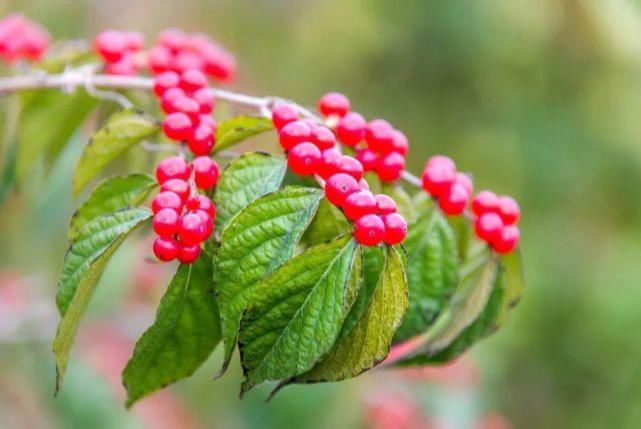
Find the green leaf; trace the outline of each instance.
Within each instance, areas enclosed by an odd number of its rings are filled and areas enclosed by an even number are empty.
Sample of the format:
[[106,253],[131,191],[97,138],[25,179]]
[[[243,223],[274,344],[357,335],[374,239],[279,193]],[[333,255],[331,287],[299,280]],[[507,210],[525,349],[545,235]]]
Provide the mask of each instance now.
[[159,125],[156,120],[140,112],[126,109],[118,112],[109,117],[99,130],[95,133],[90,143],[86,145],[82,154],[76,165],[73,175],[72,188],[74,197],[107,165],[135,145],[159,131]]
[[269,118],[253,116],[238,116],[224,121],[218,125],[216,136],[216,143],[214,148],[214,152],[218,152],[226,149],[250,137],[273,129],[273,124]]
[[250,152],[240,156],[229,163],[217,184],[214,199],[217,208],[216,225],[216,230],[222,230],[227,224],[240,210],[253,201],[262,196],[279,189],[288,166],[284,159],[261,152]]
[[[396,248],[387,247],[384,267],[379,280],[372,291],[362,287],[356,302],[350,311],[340,333],[339,338],[328,355],[312,369],[306,373],[296,377],[290,381],[301,383],[337,381],[357,376],[378,364],[388,355],[394,333],[401,323],[408,304],[408,288],[402,256]],[[365,305],[357,305],[360,300]]]
[[81,204],[73,215],[71,219],[69,230],[69,237],[70,241],[74,241],[82,227],[95,218],[105,214],[111,213],[129,206],[137,206],[142,202],[157,185],[156,180],[152,177],[146,175],[136,174],[124,176],[114,176],[106,178],[97,185],[83,204]]
[[419,220],[408,227],[408,235],[404,243],[409,255],[408,276],[410,301],[408,310],[404,320],[395,337],[396,342],[408,339],[425,331],[444,308],[457,287],[458,279],[458,261],[455,237],[453,232],[439,210],[432,204],[420,212]]
[[98,217],[86,224],[80,231],[75,241],[68,250],[65,256],[62,274],[59,281],[57,299],[58,308],[62,316],[53,344],[53,350],[55,354],[57,371],[56,392],[60,388],[66,369],[70,352],[80,319],[88,304],[107,262],[120,245],[133,230],[151,217],[152,213],[148,209],[133,208]]
[[49,151],[53,151],[56,156],[70,139],[96,105],[96,100],[81,91],[74,94],[64,94],[57,90],[48,90],[25,94],[23,98],[24,104],[21,114],[18,139],[19,139],[16,161],[16,176],[19,184],[23,182],[31,175],[34,165]]
[[353,299],[348,296],[348,282],[358,246],[350,234],[331,242],[311,248],[284,264],[280,268],[254,288],[248,309],[243,315],[239,337],[239,347],[246,380],[242,385],[241,392],[245,392],[263,381],[285,379],[302,373],[312,368],[317,361],[330,350],[338,335]]
[[421,346],[413,353],[395,364],[404,366],[425,363],[428,358],[435,355],[450,346],[462,333],[468,327],[473,324],[486,307],[492,293],[498,272],[498,258],[484,245],[478,243],[477,250],[473,250],[472,257],[461,266],[460,273],[461,280],[448,304],[421,339]]
[[331,204],[324,198],[320,204],[317,212],[312,222],[303,237],[303,242],[309,246],[313,246],[333,239],[349,231],[350,229],[350,224],[340,209]]
[[192,375],[210,355],[220,340],[220,328],[219,315],[213,289],[211,256],[203,253],[194,264],[181,265],[171,282],[159,305],[154,323],[142,336],[136,345],[133,356],[128,363],[123,373],[123,383],[127,391],[127,408],[139,399],[174,382]]
[[225,359],[220,375],[227,367],[236,343],[237,333],[242,313],[245,309],[252,290],[259,281],[272,272],[292,256],[297,242],[316,212],[319,203],[324,194],[319,189],[295,187],[291,186],[274,193],[268,194],[251,203],[231,220],[222,232],[220,244],[215,256],[214,264],[214,281],[221,315],[223,338],[225,346]]

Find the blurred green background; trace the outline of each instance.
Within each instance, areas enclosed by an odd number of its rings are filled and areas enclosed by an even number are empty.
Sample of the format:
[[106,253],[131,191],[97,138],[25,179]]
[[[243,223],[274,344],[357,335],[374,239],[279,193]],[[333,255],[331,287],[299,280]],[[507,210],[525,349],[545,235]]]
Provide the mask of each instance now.
[[[641,180],[641,2],[629,0],[408,0],[403,1],[293,0],[175,1],[3,0],[0,14],[19,10],[47,26],[56,38],[93,37],[101,28],[140,29],[152,43],[158,30],[171,26],[209,33],[238,55],[240,77],[232,87],[253,94],[278,94],[311,105],[326,90],[344,91],[367,118],[384,117],[408,135],[412,144],[408,168],[418,174],[426,157],[439,152],[453,157],[461,169],[472,173],[477,186],[516,196],[523,208],[522,243],[528,288],[518,308],[500,333],[476,346],[472,354],[481,379],[461,386],[376,374],[336,385],[290,387],[268,405],[262,403],[266,389],[241,402],[236,398],[240,370],[212,384],[218,356],[193,378],[170,391],[185,420],[162,420],[171,427],[273,428],[280,427],[371,427],[372,395],[397,389],[419,406],[427,418],[446,427],[472,427],[487,412],[503,415],[516,428],[636,428],[641,417],[641,344],[636,337],[641,321],[641,199],[637,194]],[[34,328],[30,338],[0,342],[0,427],[151,427],[142,409],[127,414],[105,375],[91,365],[91,353],[107,357],[130,353],[129,343],[94,350],[72,363],[68,383],[60,399],[52,400],[53,366],[46,335]],[[69,188],[69,168],[78,152],[68,151],[44,183],[9,198],[0,209],[0,268],[28,285],[44,303],[53,303],[56,277],[61,266],[67,219],[73,208]],[[133,312],[148,322],[149,306],[119,303],[144,278],[152,295],[160,293],[168,273],[153,265],[142,268],[131,264],[131,255],[144,255],[147,244],[126,246],[107,270],[91,321],[117,321],[120,313]],[[147,322],[130,323],[120,330],[139,334]]]

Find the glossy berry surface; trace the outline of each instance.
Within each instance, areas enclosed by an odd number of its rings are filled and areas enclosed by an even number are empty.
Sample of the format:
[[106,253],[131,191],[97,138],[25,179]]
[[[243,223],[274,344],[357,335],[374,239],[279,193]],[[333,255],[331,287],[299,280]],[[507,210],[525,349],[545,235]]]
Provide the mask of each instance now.
[[197,244],[192,246],[185,245],[181,245],[177,257],[180,262],[184,264],[189,264],[195,262],[198,258],[201,252],[201,247]]
[[405,158],[397,152],[391,152],[382,157],[377,163],[376,172],[381,180],[387,182],[393,182],[398,180],[405,169]]
[[456,178],[456,171],[447,164],[445,163],[428,164],[424,170],[422,178],[423,189],[434,197],[439,197],[446,193]]
[[193,170],[194,172],[194,180],[197,187],[201,189],[209,189],[216,185],[219,175],[219,167],[215,160],[207,156],[199,156],[192,161]]
[[184,202],[189,198],[191,190],[189,184],[185,180],[179,179],[169,179],[162,184],[160,188],[161,191],[170,191],[176,193],[181,199]]
[[282,147],[286,152],[299,143],[308,142],[311,140],[311,128],[307,123],[301,120],[297,120],[286,125],[280,130],[279,137],[279,141]]
[[499,200],[496,194],[493,192],[485,190],[486,191],[481,191],[473,198],[472,205],[472,211],[477,215],[481,215],[487,212],[494,212],[498,211],[499,204]]
[[363,140],[365,133],[366,122],[361,114],[354,112],[350,112],[341,118],[336,128],[336,133],[339,140],[344,144],[351,147],[355,146]]
[[387,195],[383,194],[375,194],[375,198],[377,205],[378,214],[383,215],[394,213],[397,211],[397,204],[392,198]]
[[152,210],[154,214],[157,214],[160,210],[165,209],[171,209],[179,213],[182,211],[183,203],[180,197],[176,193],[169,191],[162,191],[156,195],[152,201]]
[[316,173],[322,161],[321,151],[317,146],[312,143],[307,142],[303,142],[292,147],[288,154],[288,165],[291,170],[298,175],[305,176],[311,175]]
[[296,107],[290,104],[282,103],[275,106],[272,110],[272,121],[277,130],[279,130],[289,123],[298,120],[299,116]]
[[312,127],[311,136],[311,140],[321,151],[333,148],[336,143],[336,138],[333,132],[328,128],[324,126],[316,125],[318,126]]
[[350,220],[355,221],[364,216],[370,214],[375,214],[378,209],[376,200],[374,196],[370,191],[364,190],[360,190],[347,196],[343,205],[343,209],[346,217]]
[[182,112],[175,112],[166,116],[162,125],[163,130],[166,136],[172,140],[179,141],[187,140],[191,134],[193,126],[192,121],[188,115]]
[[385,226],[383,221],[380,216],[374,214],[370,214],[362,217],[355,222],[354,236],[357,242],[366,246],[373,246],[377,245],[383,241],[385,237]]
[[197,245],[205,239],[206,229],[203,219],[197,214],[192,212],[188,212],[181,217],[178,223],[178,228],[177,233],[181,243],[188,245]]
[[330,116],[335,115],[341,117],[345,116],[350,111],[350,101],[345,95],[337,92],[330,92],[323,95],[318,102],[318,109],[321,114],[325,116]]
[[209,155],[213,149],[215,140],[214,132],[210,126],[200,123],[193,131],[188,140],[188,146],[191,152],[196,156]]
[[209,215],[213,220],[216,214],[216,210],[215,206],[211,200],[207,196],[198,194],[200,195],[195,195],[189,198],[186,203],[186,208],[191,211],[202,210],[209,214]]
[[344,173],[333,174],[326,182],[325,187],[325,194],[330,203],[338,207],[342,207],[348,195],[359,190],[359,183],[351,176]]
[[159,237],[154,240],[153,246],[153,251],[155,255],[159,260],[167,262],[173,260],[178,256],[179,250],[179,245],[175,239],[168,237]]
[[160,74],[155,77],[153,81],[153,91],[158,97],[162,97],[169,89],[177,87],[180,81],[180,76],[176,73],[171,71],[167,71]]
[[494,241],[499,235],[501,230],[504,226],[502,221],[498,214],[494,213],[485,213],[478,217],[475,222],[475,231],[477,235],[480,239],[490,243]]
[[520,208],[517,202],[513,198],[506,196],[499,196],[498,199],[498,214],[502,219],[504,223],[508,225],[514,224],[519,221],[520,215]]
[[346,155],[342,155],[338,157],[335,164],[338,172],[348,174],[353,177],[359,182],[363,177],[364,169],[362,165],[356,158]]
[[365,132],[365,139],[370,149],[380,153],[385,153],[391,150],[392,148],[394,137],[394,128],[387,121],[380,119],[375,119],[368,123]]
[[389,245],[393,245],[400,244],[404,240],[407,235],[407,223],[404,217],[398,213],[393,213],[382,216],[382,218],[385,228],[384,242]]
[[174,156],[163,159],[158,165],[156,169],[156,177],[159,183],[161,184],[170,179],[176,179],[188,180],[191,173],[191,169],[187,163],[182,157]]
[[152,222],[152,228],[159,236],[164,237],[170,237],[174,235],[177,231],[179,215],[174,209],[169,208],[165,208],[158,211],[155,215]]
[[494,250],[498,253],[502,254],[511,252],[516,249],[520,238],[520,232],[518,227],[514,225],[505,225],[501,230],[497,237],[495,237],[491,244]]

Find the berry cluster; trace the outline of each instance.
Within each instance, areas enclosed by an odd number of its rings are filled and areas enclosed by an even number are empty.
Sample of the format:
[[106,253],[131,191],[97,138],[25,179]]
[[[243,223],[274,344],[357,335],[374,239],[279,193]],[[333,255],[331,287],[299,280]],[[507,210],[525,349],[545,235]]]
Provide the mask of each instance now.
[[114,30],[105,30],[96,37],[94,42],[95,50],[99,54],[106,64],[106,72],[110,74],[123,75],[135,75],[145,63],[152,74],[159,74],[170,71],[180,74],[190,70],[195,70],[224,82],[232,80],[236,73],[236,64],[234,56],[207,36],[203,34],[189,34],[177,29],[167,29],[160,33],[158,41],[156,45],[143,54],[144,38],[139,32],[125,32]]
[[472,202],[472,211],[476,216],[475,225],[475,230],[478,237],[490,244],[497,253],[508,253],[512,251],[517,247],[520,237],[520,233],[519,229],[516,225],[520,217],[520,209],[518,204],[515,200],[508,196],[498,196],[493,192],[485,190],[478,193],[474,198]]
[[10,14],[0,21],[0,58],[10,63],[22,59],[36,61],[40,59],[47,49],[50,42],[50,38],[48,32],[38,24],[31,21],[19,14]]
[[98,34],[94,40],[94,48],[97,54],[102,58],[106,65],[105,70],[107,74],[122,75],[135,75],[139,70],[140,64],[137,55],[144,47],[144,36],[137,32],[110,30],[105,30]]
[[374,171],[382,181],[393,182],[398,180],[405,168],[405,158],[409,148],[408,139],[401,131],[397,130],[388,122],[382,119],[375,119],[367,123],[361,114],[350,110],[350,100],[344,95],[333,91],[322,96],[318,102],[318,110],[334,128],[338,138],[344,145],[356,148],[356,157],[361,163],[365,171]]
[[407,233],[407,224],[403,216],[398,213],[396,203],[389,197],[383,194],[375,195],[370,191],[367,182],[363,179],[364,171],[363,165],[356,158],[342,154],[336,147],[336,137],[329,128],[310,119],[300,119],[298,110],[295,106],[287,104],[278,104],[272,111],[272,120],[279,133],[279,142],[288,155],[288,166],[294,173],[304,176],[317,175],[325,179],[325,191],[328,201],[343,210],[347,218],[355,223],[355,237],[358,242],[367,246],[374,246],[383,242],[392,245],[402,242]]
[[152,208],[154,215],[152,226],[154,230],[159,237],[154,241],[153,250],[158,259],[165,261],[170,261],[177,258],[181,263],[192,263],[197,259],[201,251],[200,244],[209,238],[213,231],[216,210],[213,202],[207,196],[196,193],[195,186],[204,189],[212,188],[217,181],[219,172],[218,167],[214,160],[206,156],[197,157],[189,164],[181,157],[174,156],[165,159],[160,162],[156,170],[156,177],[160,186],[160,191],[152,201]]
[[456,166],[453,160],[446,156],[438,155],[428,159],[422,175],[423,189],[433,197],[437,199],[440,207],[445,214],[450,215],[459,215],[463,213],[473,193],[473,183],[469,176],[456,170]]
[[[492,246],[497,253],[508,253],[514,250],[518,244],[520,233],[516,224],[520,217],[520,209],[515,200],[507,196],[498,196],[490,191],[480,191],[472,201],[472,211],[475,216],[475,231],[478,237]],[[469,176],[457,171],[455,163],[448,157],[438,155],[429,159],[424,169],[422,178],[424,190],[437,200],[442,211],[448,215],[461,215],[465,210],[473,194],[473,184]]]
[[187,142],[189,148],[196,156],[209,155],[213,148],[215,143],[216,122],[211,115],[214,107],[214,94],[208,86],[207,78],[200,70],[190,69],[178,74],[172,71],[163,72],[154,78],[153,91],[161,99],[161,107],[167,115],[163,122],[163,130],[167,137],[178,142]]

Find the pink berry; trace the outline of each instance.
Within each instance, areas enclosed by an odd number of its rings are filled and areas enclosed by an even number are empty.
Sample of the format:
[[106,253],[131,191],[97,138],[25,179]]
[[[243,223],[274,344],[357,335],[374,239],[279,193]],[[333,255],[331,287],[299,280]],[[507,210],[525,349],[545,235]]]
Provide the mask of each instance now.
[[378,194],[374,196],[377,203],[377,209],[379,215],[385,215],[395,213],[397,210],[397,205],[395,201],[390,197],[384,194]]
[[369,148],[376,152],[383,153],[389,152],[392,148],[394,137],[394,128],[387,121],[380,119],[376,119],[367,124],[365,134],[365,138]]
[[404,240],[407,235],[407,223],[404,217],[398,213],[393,213],[382,216],[383,222],[385,226],[385,231],[384,242],[389,245],[393,245],[400,244]]
[[368,214],[375,214],[377,211],[377,202],[373,194],[369,191],[365,190],[361,190],[348,195],[343,205],[343,209],[346,217],[351,220],[355,221]]
[[485,190],[477,193],[472,202],[472,211],[478,216],[490,212],[498,212],[499,204],[499,200],[496,194],[490,191]]
[[194,181],[199,189],[209,189],[216,185],[219,175],[219,167],[215,160],[207,156],[199,156],[192,161],[193,171],[194,169]]
[[199,256],[201,252],[201,248],[199,244],[189,246],[185,245],[181,245],[179,252],[177,257],[180,262],[184,264],[190,264],[196,261]]
[[465,187],[462,184],[454,182],[447,192],[440,196],[438,201],[440,207],[445,214],[452,216],[462,214],[469,200],[470,195]]
[[162,97],[168,89],[177,87],[180,81],[180,77],[175,73],[171,71],[167,71],[157,75],[153,81],[153,91],[157,96]]
[[337,92],[330,92],[323,95],[318,102],[318,108],[321,114],[325,116],[330,116],[335,115],[341,117],[345,116],[350,111],[350,100],[344,95]]
[[185,92],[181,89],[177,87],[173,87],[166,90],[163,95],[161,101],[161,106],[162,110],[166,113],[172,113],[176,111],[174,105],[175,100],[179,99],[186,96]]
[[362,164],[355,158],[345,155],[341,155],[336,161],[336,165],[338,172],[348,174],[355,178],[359,182],[363,177],[364,171]]
[[351,147],[355,146],[364,139],[366,123],[361,114],[354,112],[350,112],[341,118],[336,128],[336,133],[339,140],[346,145]]
[[336,143],[336,138],[334,134],[330,129],[326,127],[321,125],[316,125],[318,126],[312,127],[311,140],[321,151],[333,148]]
[[338,207],[342,207],[346,199],[350,194],[359,190],[358,182],[350,175],[343,173],[338,173],[333,175],[326,181],[325,190],[326,197],[330,203]]
[[456,175],[455,182],[461,184],[467,191],[470,196],[473,195],[473,191],[474,189],[472,179],[467,174],[459,172],[457,172]]
[[215,102],[214,92],[209,88],[202,88],[195,91],[192,95],[192,99],[197,102],[200,108],[199,110],[201,114],[210,114],[213,110]]
[[[208,212],[198,209],[193,212],[200,216],[203,222],[204,228],[204,236],[203,241],[209,237],[213,231],[213,218]],[[215,211],[214,214],[215,216]]]
[[161,45],[174,52],[176,52],[184,46],[187,36],[182,30],[173,28],[163,30],[159,35],[158,43]]
[[188,96],[181,96],[173,99],[170,109],[172,110],[168,113],[179,112],[186,114],[189,118],[193,125],[198,124],[200,113],[200,106],[195,100]]
[[272,110],[272,121],[277,130],[280,130],[286,125],[297,120],[298,120],[299,116],[296,107],[290,104],[282,103],[275,106]]
[[316,173],[322,161],[322,157],[320,149],[312,143],[307,142],[303,142],[294,146],[288,153],[288,165],[291,170],[298,175],[305,176],[312,175]]
[[199,115],[199,121],[198,121],[200,125],[205,125],[212,129],[213,132],[215,133],[217,129],[217,125],[215,120],[211,115],[207,114],[203,114]]
[[441,155],[437,155],[428,159],[426,166],[441,165],[448,167],[449,169],[456,170],[456,166],[453,160],[450,158],[446,156]]
[[405,169],[405,158],[397,152],[391,152],[381,157],[377,164],[376,172],[381,180],[385,182],[393,182],[399,179],[402,173]]
[[283,149],[287,151],[294,147],[296,145],[303,142],[309,142],[311,139],[311,129],[308,124],[301,120],[297,120],[286,125],[280,130],[279,137],[279,141]]
[[147,51],[147,65],[151,72],[155,74],[161,73],[170,70],[172,59],[172,55],[169,50],[162,46],[157,46]]
[[343,156],[337,149],[333,148],[331,149],[327,149],[322,152],[322,159],[318,169],[318,173],[322,178],[327,179],[334,174],[338,173],[338,168],[337,163],[339,158]]
[[520,208],[517,202],[512,198],[508,196],[499,196],[498,199],[498,213],[501,217],[504,223],[507,225],[515,224],[519,220],[520,216]]
[[176,193],[169,191],[162,191],[156,195],[152,201],[152,210],[154,214],[158,213],[161,209],[172,209],[178,213],[182,213],[183,203],[180,197]]
[[167,262],[173,260],[178,256],[179,250],[179,245],[175,239],[168,237],[159,237],[155,239],[153,245],[153,249],[154,253],[159,260]]
[[125,53],[117,62],[108,63],[105,69],[106,73],[111,75],[126,76],[131,76],[137,74],[138,68],[135,59],[133,55],[129,53]]
[[477,218],[474,225],[476,234],[481,240],[491,243],[497,239],[504,225],[499,215],[495,213],[484,213]]
[[176,178],[184,180],[188,180],[191,174],[191,170],[186,161],[182,157],[174,156],[163,159],[158,165],[156,169],[156,177],[159,183],[162,184],[168,180]]
[[430,164],[429,161],[424,170],[422,178],[423,188],[428,193],[437,198],[445,194],[455,180],[456,176],[456,171],[447,164],[443,163],[436,163]]
[[126,45],[126,49],[135,52],[142,50],[144,47],[144,35],[139,32],[132,31],[124,32],[124,36]]
[[181,179],[170,179],[161,184],[161,191],[170,191],[176,193],[181,199],[184,202],[189,198],[191,191],[189,184],[185,181]]
[[362,217],[356,221],[355,226],[354,235],[358,243],[367,246],[373,246],[377,245],[383,241],[385,237],[385,225],[382,219],[377,215],[373,214],[369,214]]
[[98,53],[106,62],[113,63],[119,61],[125,52],[127,43],[125,38],[122,32],[113,30],[105,30],[97,35],[94,42],[95,48]]
[[188,93],[196,91],[207,86],[207,79],[205,75],[202,71],[195,69],[190,69],[183,72],[180,77],[180,81],[179,86]]
[[501,230],[499,235],[493,240],[492,245],[493,249],[498,253],[503,254],[512,252],[517,246],[520,238],[520,233],[519,228],[515,225],[505,225]]
[[174,235],[177,231],[177,225],[179,218],[179,214],[174,210],[169,208],[165,208],[158,211],[155,215],[153,219],[152,224],[153,229],[159,236],[164,237],[170,237]]
[[201,243],[205,236],[205,225],[201,217],[197,213],[189,212],[182,216],[178,222],[178,236],[181,242],[186,245],[193,245]]
[[398,130],[393,130],[393,137],[392,144],[391,146],[393,151],[397,152],[404,156],[406,156],[409,150],[409,143],[407,138],[404,133]]
[[201,123],[198,127],[195,128],[192,134],[188,140],[188,146],[192,153],[197,156],[208,155],[210,154],[214,146],[214,135],[212,129],[206,125]]
[[360,149],[356,151],[356,158],[359,160],[363,167],[364,171],[375,171],[377,167],[379,159],[379,155],[372,150],[368,148],[363,148],[365,149]]
[[196,211],[201,210],[207,213],[213,219],[215,219],[216,213],[216,209],[214,203],[207,196],[198,194],[191,197],[187,200],[186,204],[186,208],[191,211]]
[[172,140],[179,141],[187,140],[192,133],[193,128],[193,124],[188,115],[182,112],[177,112],[167,115],[165,118],[162,125],[165,135]]

